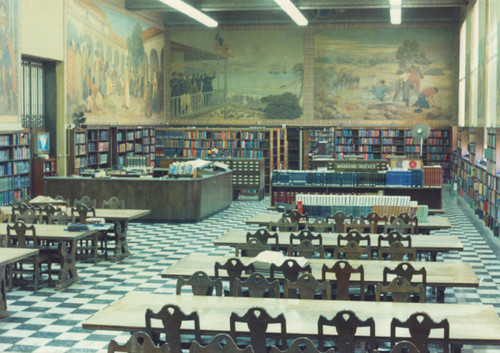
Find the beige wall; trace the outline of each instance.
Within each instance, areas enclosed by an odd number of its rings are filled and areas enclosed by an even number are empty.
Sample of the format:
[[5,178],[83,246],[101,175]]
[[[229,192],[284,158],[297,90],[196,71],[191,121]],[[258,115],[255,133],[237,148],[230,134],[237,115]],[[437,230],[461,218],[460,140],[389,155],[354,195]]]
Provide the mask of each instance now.
[[21,54],[59,61],[63,61],[64,55],[64,0],[23,0],[21,3]]

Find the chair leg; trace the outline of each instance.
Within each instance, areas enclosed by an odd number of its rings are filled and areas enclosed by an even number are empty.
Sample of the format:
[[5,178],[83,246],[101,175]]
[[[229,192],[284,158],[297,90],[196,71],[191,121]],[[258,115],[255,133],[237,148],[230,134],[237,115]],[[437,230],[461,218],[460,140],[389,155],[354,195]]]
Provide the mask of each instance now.
[[8,283],[8,291],[10,292],[12,291],[13,283],[13,276],[14,268],[13,270],[14,264],[9,264],[8,267],[8,278],[9,276]]
[[40,275],[39,268],[39,262],[37,257],[36,256],[34,263],[34,293],[36,293],[38,289],[39,273]]

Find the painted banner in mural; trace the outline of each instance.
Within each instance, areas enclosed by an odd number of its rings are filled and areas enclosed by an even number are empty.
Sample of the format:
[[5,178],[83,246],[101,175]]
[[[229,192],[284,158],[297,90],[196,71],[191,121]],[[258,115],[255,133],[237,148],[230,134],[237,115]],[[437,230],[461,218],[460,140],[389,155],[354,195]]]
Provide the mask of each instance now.
[[164,121],[164,59],[164,35],[163,31],[107,7],[85,0],[69,0],[67,4],[67,42],[66,46],[67,64],[66,88],[69,120],[76,113],[85,112],[87,123],[132,123],[158,123]]
[[17,21],[18,11],[18,0],[0,0],[0,112],[1,122],[15,122],[19,121],[18,113],[19,107],[19,89],[18,83],[19,74],[18,35]]
[[452,123],[455,115],[454,102],[453,76],[456,70],[456,62],[454,56],[454,37],[452,28],[365,28],[367,29],[324,29],[315,32],[314,67],[315,100],[314,105],[314,122],[325,122],[350,124],[377,125],[390,123],[412,125],[418,122],[426,122],[431,124]]
[[283,121],[297,122],[303,117],[303,80],[304,32],[300,30],[254,30],[194,31],[173,31],[170,37],[171,62],[169,83],[171,95],[169,121],[187,123],[232,124],[262,124]]

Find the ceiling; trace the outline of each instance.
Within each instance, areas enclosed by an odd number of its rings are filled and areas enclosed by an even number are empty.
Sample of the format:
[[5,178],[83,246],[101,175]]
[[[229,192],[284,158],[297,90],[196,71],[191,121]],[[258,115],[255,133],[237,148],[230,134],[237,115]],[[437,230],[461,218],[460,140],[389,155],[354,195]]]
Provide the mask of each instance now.
[[[389,14],[389,0],[291,0],[308,19],[310,24],[390,23]],[[271,0],[186,0],[184,1],[205,12],[221,25],[271,25],[275,24],[284,25],[294,25],[293,21]],[[463,16],[467,7],[473,0],[402,0],[402,24],[410,22],[459,22]],[[200,26],[197,22],[165,5],[158,0],[126,0],[126,9],[133,11],[146,11],[163,12],[164,23],[168,26]]]

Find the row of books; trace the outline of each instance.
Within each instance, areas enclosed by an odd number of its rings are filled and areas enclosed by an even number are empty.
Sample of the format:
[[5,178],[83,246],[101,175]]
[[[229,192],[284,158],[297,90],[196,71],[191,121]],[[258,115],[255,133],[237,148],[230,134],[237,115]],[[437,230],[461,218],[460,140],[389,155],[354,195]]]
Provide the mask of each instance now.
[[14,139],[14,145],[29,145],[30,143],[30,137],[29,133],[16,133],[13,135]]
[[104,141],[108,140],[108,130],[97,130],[99,131],[93,130],[88,130],[88,141],[94,141],[98,140],[100,141]]
[[387,186],[417,187],[424,187],[424,174],[423,170],[417,169],[413,170],[406,171],[392,170],[388,170],[386,173],[386,178]]
[[318,195],[312,194],[304,194],[300,193],[295,196],[297,202],[301,201],[303,205],[337,206],[344,206],[348,205],[355,206],[402,206],[417,207],[418,203],[411,200],[410,196],[379,195],[359,194],[336,194],[328,195],[322,194]]
[[360,138],[359,141],[360,144],[363,144],[376,145],[380,144],[380,138]]
[[16,200],[21,199],[27,194],[27,190],[9,190],[11,191],[0,192],[0,205],[4,206],[13,204]]
[[86,134],[83,132],[79,132],[81,133],[75,133],[75,144],[82,144],[86,143]]
[[365,145],[364,146],[360,145],[359,148],[359,152],[380,152],[380,148],[379,146]]
[[7,190],[15,189],[20,188],[29,187],[30,183],[30,176],[12,176],[8,177],[0,178],[0,190],[4,191]]
[[8,150],[0,150],[0,162],[2,161],[6,161],[10,160],[10,151]]
[[9,146],[11,145],[10,140],[10,135],[0,135],[0,145],[3,146]]
[[428,207],[425,205],[419,205],[415,207],[407,206],[362,206],[340,205],[333,206],[315,205],[303,205],[303,212],[307,213],[309,217],[314,218],[331,216],[338,212],[343,212],[347,215],[356,218],[360,218],[361,216],[365,216],[372,212],[376,212],[378,214],[383,216],[386,215],[389,219],[392,215],[395,217],[402,213],[407,213],[412,216],[416,216],[419,222],[426,223],[428,222]]
[[31,155],[31,151],[29,147],[14,147],[13,150],[13,159],[29,159]]

